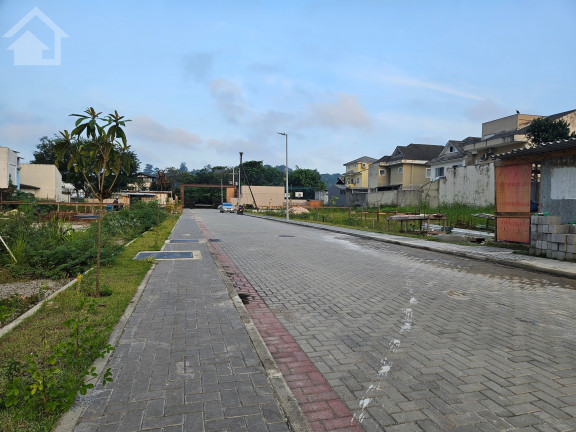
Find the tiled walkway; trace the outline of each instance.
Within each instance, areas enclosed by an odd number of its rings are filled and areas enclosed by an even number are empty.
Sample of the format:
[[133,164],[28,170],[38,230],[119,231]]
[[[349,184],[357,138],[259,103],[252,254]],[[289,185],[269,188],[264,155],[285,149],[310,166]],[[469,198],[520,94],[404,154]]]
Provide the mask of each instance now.
[[98,388],[84,401],[85,409],[75,432],[118,432],[149,431],[162,432],[243,431],[248,432],[289,431],[287,422],[279,407],[265,372],[208,248],[205,240],[190,211],[185,211],[175,227],[170,239],[192,241],[167,243],[164,251],[193,251],[197,259],[158,261],[136,307],[125,328],[120,341],[108,364],[112,369],[114,381],[103,388]]

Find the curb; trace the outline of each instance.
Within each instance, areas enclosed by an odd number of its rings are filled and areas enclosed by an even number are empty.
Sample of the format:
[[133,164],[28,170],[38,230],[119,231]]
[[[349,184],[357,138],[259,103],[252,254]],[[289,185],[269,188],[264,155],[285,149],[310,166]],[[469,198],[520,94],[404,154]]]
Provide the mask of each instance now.
[[511,260],[501,257],[493,257],[480,255],[463,250],[458,251],[438,248],[424,244],[417,244],[400,240],[380,238],[357,232],[351,232],[343,231],[323,225],[316,226],[311,223],[272,218],[272,217],[249,214],[245,215],[277,222],[296,225],[309,228],[346,235],[398,245],[431,251],[444,254],[468,258],[498,264],[504,266],[513,267],[535,272],[548,274],[572,279],[576,279],[576,271],[572,272],[556,268],[549,268],[536,264],[524,261]]

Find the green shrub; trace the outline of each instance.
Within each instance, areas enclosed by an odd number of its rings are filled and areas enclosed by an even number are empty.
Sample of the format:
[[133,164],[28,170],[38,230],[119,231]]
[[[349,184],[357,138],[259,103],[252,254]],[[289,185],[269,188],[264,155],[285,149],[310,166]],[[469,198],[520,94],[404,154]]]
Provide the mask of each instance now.
[[[23,211],[8,215],[0,227],[0,234],[9,246],[17,261],[13,260],[3,246],[0,253],[0,264],[9,267],[12,275],[16,277],[37,277],[56,278],[71,277],[83,272],[95,264],[97,253],[97,223],[93,223],[86,231],[74,231],[69,224],[53,217],[45,221],[28,208],[24,208]],[[126,209],[106,214],[102,222],[101,262],[104,264],[112,262],[116,253],[123,243],[136,237],[166,219],[166,213],[154,202],[140,202]]]

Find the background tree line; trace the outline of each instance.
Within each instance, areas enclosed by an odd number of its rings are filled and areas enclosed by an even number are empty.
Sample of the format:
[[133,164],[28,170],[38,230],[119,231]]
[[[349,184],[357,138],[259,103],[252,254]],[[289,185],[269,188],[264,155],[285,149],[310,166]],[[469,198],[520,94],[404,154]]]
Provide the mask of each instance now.
[[[138,184],[137,174],[141,172],[155,178],[149,189],[157,191],[171,191],[176,195],[180,195],[180,185],[185,184],[229,185],[238,183],[239,167],[215,166],[207,165],[200,169],[189,170],[185,162],[180,163],[179,167],[170,166],[162,169],[147,163],[140,172],[140,162],[135,152],[129,150],[126,155],[131,161],[128,171],[122,168],[112,189],[113,193],[126,190],[130,184]],[[40,139],[31,164],[56,164],[62,176],[63,182],[72,184],[76,193],[89,198],[92,194],[82,173],[68,167],[71,155],[65,155],[57,161],[55,154],[56,139],[45,136]],[[289,170],[289,187],[291,191],[299,189],[304,193],[304,198],[313,200],[315,191],[325,189],[336,183],[339,174],[321,174],[315,169],[308,169],[297,167]],[[285,165],[276,166],[266,165],[261,161],[254,160],[242,163],[242,185],[259,186],[285,186]],[[193,199],[197,202],[211,203],[221,200],[220,190],[216,188],[203,190],[195,189],[187,190],[187,194],[194,195]]]

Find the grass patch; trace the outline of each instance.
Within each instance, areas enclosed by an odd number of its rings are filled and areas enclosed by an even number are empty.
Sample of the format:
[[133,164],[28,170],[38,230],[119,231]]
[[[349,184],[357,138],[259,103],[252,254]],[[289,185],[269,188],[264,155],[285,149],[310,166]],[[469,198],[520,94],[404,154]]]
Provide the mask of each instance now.
[[[489,232],[493,225],[493,221],[487,225],[486,219],[475,217],[474,214],[482,213],[493,214],[494,210],[493,206],[485,207],[473,207],[462,204],[443,205],[436,209],[420,207],[399,207],[387,206],[378,208],[356,209],[325,207],[314,209],[309,209],[308,213],[290,213],[290,219],[375,232],[392,234],[410,237],[427,238],[432,238],[418,232],[419,225],[417,221],[408,221],[408,232],[401,232],[401,225],[399,221],[386,222],[388,217],[397,214],[430,214],[441,213],[447,216],[446,226],[470,229],[482,229]],[[257,214],[283,218],[286,213],[282,210],[268,210]],[[438,220],[431,223],[439,224]]]
[[[101,270],[101,283],[109,291],[107,296],[95,298],[89,296],[94,285],[94,271],[84,276],[81,281],[42,306],[39,312],[1,339],[0,358],[0,432],[31,431],[49,431],[54,427],[62,413],[68,410],[82,385],[83,380],[93,361],[105,349],[110,334],[127,307],[152,263],[144,260],[134,261],[133,257],[141,250],[159,250],[178,219],[179,215],[170,215],[162,224],[148,231],[120,251],[113,263],[103,266]],[[29,402],[21,401],[12,406],[15,377],[20,379],[20,393],[28,392]],[[31,389],[35,384],[37,388],[33,395]],[[36,384],[41,381],[41,390]],[[35,371],[35,378],[29,376]]]

